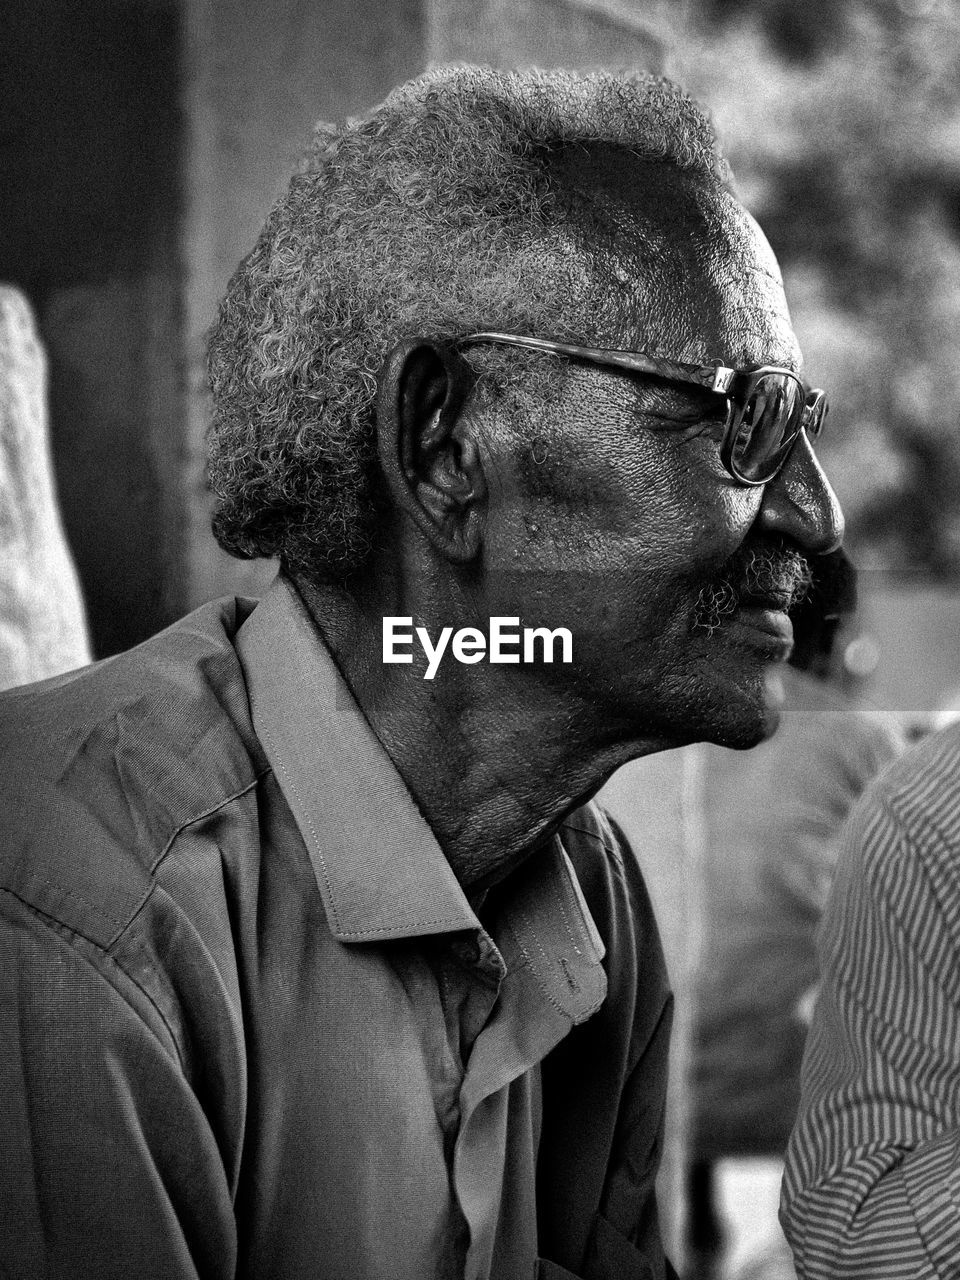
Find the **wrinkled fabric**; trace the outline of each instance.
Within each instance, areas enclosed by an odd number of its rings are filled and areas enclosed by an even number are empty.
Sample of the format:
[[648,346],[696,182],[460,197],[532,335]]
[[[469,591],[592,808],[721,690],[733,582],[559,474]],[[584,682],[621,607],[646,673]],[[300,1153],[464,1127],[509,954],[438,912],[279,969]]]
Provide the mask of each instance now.
[[573,813],[558,834],[472,910],[430,830],[347,690],[291,584],[279,578],[263,602],[226,601],[206,606],[143,646],[75,675],[19,690],[2,699],[0,911],[0,1275],[84,1279],[228,1280],[498,1278],[568,1273],[592,1280],[669,1275],[659,1240],[654,1183],[661,1141],[670,1004],[659,941],[637,865],[615,827],[592,806]]

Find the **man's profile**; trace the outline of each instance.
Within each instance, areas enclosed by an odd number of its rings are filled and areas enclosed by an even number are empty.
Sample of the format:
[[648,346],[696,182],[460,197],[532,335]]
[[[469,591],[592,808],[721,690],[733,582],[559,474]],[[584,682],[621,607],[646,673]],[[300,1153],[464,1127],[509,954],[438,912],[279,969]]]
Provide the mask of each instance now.
[[[840,542],[841,514],[810,446],[825,405],[805,384],[775,259],[757,226],[734,198],[708,121],[679,89],[653,77],[459,69],[430,72],[343,128],[325,129],[230,284],[211,343],[210,473],[220,544],[239,556],[279,556],[280,573],[263,600],[211,603],[127,655],[8,697],[3,707],[0,1006],[5,1021],[0,1080],[0,1203],[17,1228],[0,1240],[0,1265],[17,1276],[338,1279],[666,1276],[654,1188],[661,1138],[671,1003],[658,937],[637,863],[618,831],[589,799],[626,759],[699,739],[750,747],[776,725],[772,670],[790,654],[790,612],[809,580],[809,560]],[[492,618],[572,634],[573,662],[441,662],[429,681],[422,647],[406,665],[381,661],[386,617],[438,632],[490,631]]]

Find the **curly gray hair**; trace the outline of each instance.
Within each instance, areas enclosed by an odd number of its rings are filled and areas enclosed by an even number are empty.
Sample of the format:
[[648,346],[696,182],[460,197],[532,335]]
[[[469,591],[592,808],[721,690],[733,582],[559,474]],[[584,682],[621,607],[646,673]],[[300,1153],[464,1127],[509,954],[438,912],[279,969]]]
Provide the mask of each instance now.
[[[228,287],[210,342],[209,371],[216,409],[209,437],[209,483],[216,497],[213,531],[225,550],[242,558],[279,555],[290,568],[320,579],[341,580],[359,567],[368,552],[376,519],[374,403],[377,373],[387,352],[404,336],[448,338],[484,328],[576,338],[583,330],[590,272],[570,226],[569,208],[548,173],[550,156],[565,146],[603,144],[698,171],[714,182],[727,174],[710,124],[683,91],[665,79],[639,74],[511,71],[461,67],[434,70],[393,91],[381,106],[341,127],[318,125],[314,145]],[[470,357],[492,371],[482,394],[518,396],[515,377],[530,364],[490,351]],[[554,269],[544,271],[545,252]]]

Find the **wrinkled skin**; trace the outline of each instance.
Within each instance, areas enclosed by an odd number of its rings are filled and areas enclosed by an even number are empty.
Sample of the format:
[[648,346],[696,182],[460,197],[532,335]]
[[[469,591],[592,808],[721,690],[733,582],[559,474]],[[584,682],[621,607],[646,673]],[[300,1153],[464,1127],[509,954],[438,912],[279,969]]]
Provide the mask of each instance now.
[[[566,502],[532,502],[497,455],[502,439],[489,444],[488,469],[493,475],[485,562],[494,580],[500,567],[509,581],[496,610],[575,629],[576,672],[544,671],[545,675],[580,687],[587,715],[600,712],[610,737],[656,733],[666,746],[703,738],[731,745],[752,745],[772,729],[774,718],[766,678],[776,646],[735,614],[711,635],[693,628],[694,607],[702,589],[723,576],[728,561],[743,549],[781,540],[801,552],[821,552],[837,542],[839,515],[805,439],[784,476],[763,489],[739,486],[718,460],[722,420],[711,397],[581,365],[568,378],[568,392],[550,424],[553,447],[563,449],[574,485]],[[668,166],[657,166],[660,177],[651,213],[637,220],[637,177],[621,167],[605,173],[604,213],[613,233],[601,252],[601,281],[608,284],[609,300],[600,333],[584,336],[604,346],[642,351],[702,364],[717,356],[739,367],[769,362],[799,369],[800,361],[775,261],[757,226],[726,192],[707,192]],[[674,210],[668,231],[656,229]]]
[[[503,875],[628,758],[700,739],[747,747],[761,740],[777,723],[771,674],[787,654],[782,610],[798,578],[782,551],[819,554],[837,545],[843,530],[840,509],[804,436],[780,477],[759,489],[741,486],[727,474],[718,457],[723,418],[715,397],[588,366],[572,366],[542,428],[548,483],[532,484],[528,451],[518,443],[518,424],[451,391],[452,379],[435,353],[410,347],[385,370],[378,420],[387,486],[395,505],[370,570],[345,593],[307,588],[305,593],[365,711],[426,814],[465,885],[480,888]],[[581,337],[592,345],[639,350],[683,361],[801,366],[776,263],[758,227],[728,193],[704,186],[667,165],[577,155],[571,177],[590,194],[580,205],[580,250],[595,254],[599,294],[588,309],[594,329]],[[385,667],[380,662],[380,618],[385,614],[412,614],[435,635],[443,625],[487,627],[490,615],[519,615],[523,626],[568,626],[575,636],[573,665],[463,666],[449,659],[429,684],[417,666]],[[744,560],[754,549],[771,553],[759,598],[744,600],[715,627],[698,626],[698,602],[721,582],[742,586]]]

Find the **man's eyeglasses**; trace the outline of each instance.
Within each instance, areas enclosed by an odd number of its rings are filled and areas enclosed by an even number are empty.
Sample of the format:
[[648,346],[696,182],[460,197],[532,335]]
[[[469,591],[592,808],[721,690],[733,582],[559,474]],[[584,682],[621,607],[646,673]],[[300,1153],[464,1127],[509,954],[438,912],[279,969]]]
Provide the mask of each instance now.
[[668,382],[694,385],[727,398],[727,413],[720,459],[734,479],[745,485],[761,485],[773,479],[784,466],[802,430],[812,437],[820,435],[828,410],[826,392],[807,389],[797,374],[784,368],[769,365],[740,371],[717,363],[703,366],[676,362],[636,352],[599,349],[497,332],[478,332],[457,341],[459,347],[480,343],[501,344],[560,354],[596,365],[651,375]]

